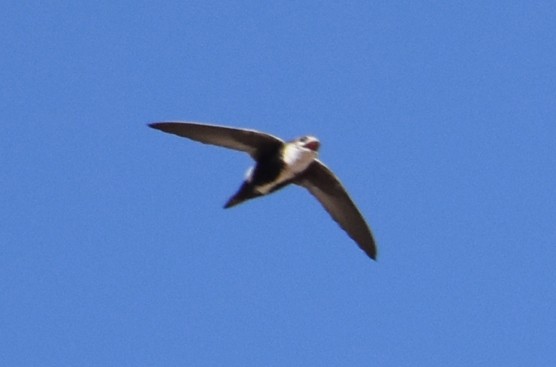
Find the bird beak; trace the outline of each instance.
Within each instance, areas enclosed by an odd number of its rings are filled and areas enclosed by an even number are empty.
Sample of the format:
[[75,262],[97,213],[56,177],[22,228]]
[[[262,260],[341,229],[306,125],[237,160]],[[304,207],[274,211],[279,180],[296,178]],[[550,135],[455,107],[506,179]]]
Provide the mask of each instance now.
[[305,143],[304,147],[314,151],[318,151],[319,147],[320,147],[320,143],[318,140],[314,139],[313,139]]

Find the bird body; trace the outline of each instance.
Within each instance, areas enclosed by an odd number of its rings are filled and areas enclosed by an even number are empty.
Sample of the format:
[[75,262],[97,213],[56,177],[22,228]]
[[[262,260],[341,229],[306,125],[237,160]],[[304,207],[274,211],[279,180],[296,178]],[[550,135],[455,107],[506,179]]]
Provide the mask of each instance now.
[[318,155],[318,152],[308,147],[306,143],[310,146],[318,148],[319,144],[315,137],[303,137],[304,143],[298,139],[284,144],[275,151],[270,151],[256,162],[256,165],[248,170],[244,181],[235,195],[231,197],[224,207],[227,208],[237,205],[249,199],[269,194],[287,185],[310,165]]
[[[295,141],[283,145],[278,154],[269,157],[267,161],[259,161],[253,170],[253,176],[247,178],[256,184],[256,190],[263,195],[273,191],[278,186],[291,180],[305,170],[312,162],[318,156],[318,152],[302,145]],[[269,171],[270,176],[275,175],[277,176],[269,182],[259,181],[258,183],[256,172]],[[274,160],[278,161],[275,165]]]
[[148,125],[153,128],[201,142],[246,152],[256,161],[255,165],[248,170],[239,189],[225,204],[223,208],[229,208],[248,200],[274,192],[292,183],[306,188],[317,198],[332,217],[338,223],[369,257],[376,260],[376,246],[371,231],[357,208],[335,175],[323,163],[318,160],[319,140],[312,136],[305,136],[286,142],[274,136],[253,130],[233,128],[229,127],[188,122],[160,122]]

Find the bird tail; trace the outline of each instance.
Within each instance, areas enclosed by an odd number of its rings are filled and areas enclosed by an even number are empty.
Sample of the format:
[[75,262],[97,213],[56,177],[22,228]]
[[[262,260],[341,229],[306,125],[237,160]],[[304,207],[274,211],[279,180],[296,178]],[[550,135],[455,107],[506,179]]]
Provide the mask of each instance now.
[[224,206],[225,209],[235,206],[243,202],[256,197],[261,196],[261,194],[254,190],[254,186],[244,181],[243,183],[237,192],[228,200]]

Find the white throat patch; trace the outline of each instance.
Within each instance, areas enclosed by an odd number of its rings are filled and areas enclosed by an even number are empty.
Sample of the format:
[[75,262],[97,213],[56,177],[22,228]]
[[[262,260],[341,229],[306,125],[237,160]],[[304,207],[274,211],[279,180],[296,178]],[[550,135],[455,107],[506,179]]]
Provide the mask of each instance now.
[[305,170],[310,164],[313,160],[317,158],[318,154],[317,152],[294,144],[287,144],[283,152],[282,158],[286,165],[286,169],[293,173],[293,174],[297,174]]

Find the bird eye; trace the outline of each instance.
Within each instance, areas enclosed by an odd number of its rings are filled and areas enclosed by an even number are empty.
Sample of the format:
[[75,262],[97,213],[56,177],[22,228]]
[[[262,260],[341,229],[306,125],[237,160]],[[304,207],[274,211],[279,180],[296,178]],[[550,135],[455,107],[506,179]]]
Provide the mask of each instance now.
[[306,142],[307,141],[307,137],[303,136],[305,137],[301,137],[299,140],[302,142]]

